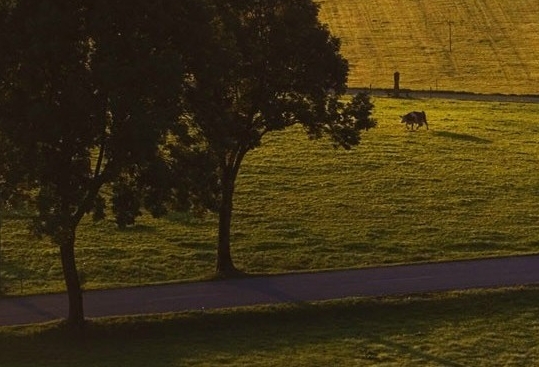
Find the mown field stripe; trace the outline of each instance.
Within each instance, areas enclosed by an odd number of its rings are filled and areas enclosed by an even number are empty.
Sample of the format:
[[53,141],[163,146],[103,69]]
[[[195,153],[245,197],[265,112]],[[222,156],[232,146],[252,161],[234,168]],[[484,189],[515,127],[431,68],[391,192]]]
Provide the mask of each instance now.
[[539,39],[533,36],[539,32],[539,3],[525,0],[495,0],[491,1],[455,0],[425,0],[410,2],[391,0],[356,1],[352,0],[321,0],[321,18],[342,41],[344,55],[349,59],[351,66],[350,84],[354,87],[392,88],[392,75],[396,70],[402,74],[402,88],[460,90],[488,93],[504,93],[531,94],[538,93],[539,75]]

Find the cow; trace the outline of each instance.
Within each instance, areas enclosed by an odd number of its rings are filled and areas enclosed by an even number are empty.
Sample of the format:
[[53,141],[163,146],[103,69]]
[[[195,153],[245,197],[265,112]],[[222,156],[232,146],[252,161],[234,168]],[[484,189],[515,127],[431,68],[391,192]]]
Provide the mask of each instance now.
[[417,125],[416,130],[420,127],[424,125],[425,125],[427,130],[428,130],[428,125],[426,115],[424,111],[418,112],[420,111],[414,111],[410,112],[405,115],[401,116],[401,123],[405,123],[406,124],[406,128],[409,129],[414,130],[414,124],[416,124]]

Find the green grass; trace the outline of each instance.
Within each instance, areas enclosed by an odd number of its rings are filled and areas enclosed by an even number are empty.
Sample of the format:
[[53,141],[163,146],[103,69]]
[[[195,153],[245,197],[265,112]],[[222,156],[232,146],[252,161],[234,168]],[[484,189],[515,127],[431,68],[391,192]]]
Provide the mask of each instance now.
[[[538,251],[539,238],[536,234],[539,222],[537,141],[539,129],[536,123],[537,105],[529,105],[426,100],[405,100],[377,99],[376,104],[380,126],[364,135],[364,141],[358,149],[349,152],[327,149],[327,142],[306,142],[303,136],[288,133],[270,138],[265,147],[251,155],[239,178],[235,233],[241,234],[240,241],[251,244],[261,251],[245,253],[246,268],[258,270],[258,264],[264,264],[260,271],[282,263],[285,270],[330,268],[501,255]],[[398,114],[413,109],[426,109],[431,123],[431,131],[408,132],[399,122]],[[286,150],[277,142],[282,138],[294,147]],[[244,226],[253,220],[255,225]]]
[[72,338],[58,323],[24,327],[0,328],[0,365],[12,367],[109,366],[168,366],[369,366],[531,366],[539,364],[539,288],[529,288],[488,291],[471,291],[400,298],[370,299],[354,299],[313,304],[253,308],[138,318],[122,318],[93,321],[84,337]]
[[[232,253],[238,267],[250,273],[273,273],[370,266],[390,264],[537,253],[539,249],[539,157],[537,153],[539,104],[470,102],[451,100],[416,100],[377,98],[375,116],[379,121],[378,127],[364,134],[362,145],[350,151],[334,150],[328,141],[309,141],[299,128],[267,136],[262,147],[248,155],[239,175],[232,228]],[[79,267],[84,274],[87,289],[206,278],[214,273],[217,220],[212,214],[200,220],[179,213],[160,220],[144,216],[135,227],[120,232],[110,220],[95,224],[88,219],[81,225],[76,246]],[[24,294],[64,290],[57,248],[29,236],[24,223],[7,216],[2,227],[2,261],[0,272],[7,294]],[[430,130],[408,131],[399,121],[399,115],[413,109],[426,110],[430,123]]]
[[[321,20],[329,25],[330,30],[342,40],[342,52],[349,61],[351,66],[350,85],[356,87],[393,88],[393,73],[398,70],[401,74],[401,88],[426,90],[433,89],[493,93],[537,94],[539,81],[539,20],[539,2],[527,0],[429,0],[408,1],[390,0],[321,0]],[[451,31],[451,52],[450,47],[450,27]]]

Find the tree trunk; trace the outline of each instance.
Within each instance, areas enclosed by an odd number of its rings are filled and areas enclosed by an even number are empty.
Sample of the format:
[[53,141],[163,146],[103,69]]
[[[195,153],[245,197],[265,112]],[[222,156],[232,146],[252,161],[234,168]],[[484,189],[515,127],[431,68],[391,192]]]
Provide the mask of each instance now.
[[223,172],[223,177],[221,191],[221,201],[219,211],[219,230],[218,237],[217,260],[217,268],[216,270],[219,275],[227,277],[237,274],[238,272],[233,263],[230,248],[230,241],[231,225],[233,202],[234,184],[234,180],[230,172]]
[[68,295],[69,305],[69,310],[67,320],[69,326],[80,330],[84,325],[84,320],[83,299],[81,286],[75,260],[75,253],[74,249],[75,239],[75,231],[73,230],[61,238],[59,242],[60,248],[62,265],[64,278]]

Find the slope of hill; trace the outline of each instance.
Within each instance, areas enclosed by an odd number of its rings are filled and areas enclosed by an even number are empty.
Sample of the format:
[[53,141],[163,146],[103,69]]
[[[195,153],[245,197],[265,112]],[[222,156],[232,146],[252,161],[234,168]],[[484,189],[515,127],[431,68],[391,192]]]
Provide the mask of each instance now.
[[349,61],[351,68],[349,83],[351,87],[391,88],[393,84],[393,73],[398,70],[401,75],[401,88],[429,90],[455,90],[485,93],[526,94],[539,94],[539,1],[533,0],[334,0],[320,0],[320,18],[342,42],[342,51]]

